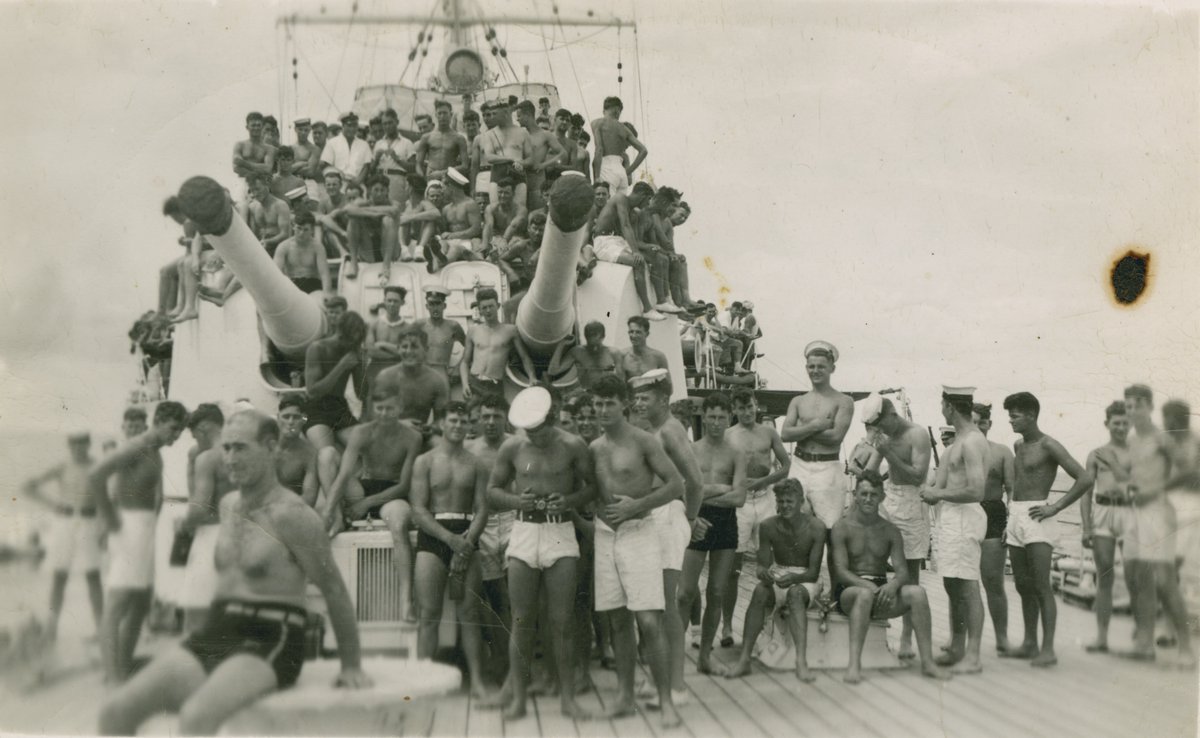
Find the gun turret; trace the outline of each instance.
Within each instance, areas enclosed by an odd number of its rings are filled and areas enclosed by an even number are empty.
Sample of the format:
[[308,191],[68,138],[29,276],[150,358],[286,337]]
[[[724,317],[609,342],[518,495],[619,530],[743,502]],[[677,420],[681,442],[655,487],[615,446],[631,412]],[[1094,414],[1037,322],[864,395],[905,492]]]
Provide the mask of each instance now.
[[586,227],[593,202],[593,191],[586,178],[573,172],[566,172],[552,187],[549,198],[549,214],[534,278],[528,291],[520,303],[515,323],[521,338],[534,357],[549,357],[557,344],[570,334],[575,324],[574,294],[578,256],[586,238]]
[[265,333],[286,357],[296,359],[303,358],[307,346],[326,332],[325,314],[321,307],[298,288],[278,269],[262,245],[241,217],[235,212],[229,194],[221,185],[211,178],[199,176],[188,179],[181,187],[179,197],[182,209],[221,256],[226,264],[253,299],[260,315]]

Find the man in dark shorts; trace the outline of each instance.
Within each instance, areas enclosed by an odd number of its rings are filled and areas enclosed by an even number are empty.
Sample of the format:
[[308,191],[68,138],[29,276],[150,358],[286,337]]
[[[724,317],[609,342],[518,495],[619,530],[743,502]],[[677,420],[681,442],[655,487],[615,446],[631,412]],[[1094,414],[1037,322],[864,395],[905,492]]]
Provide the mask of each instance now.
[[723,668],[710,663],[710,656],[721,613],[725,587],[729,585],[731,568],[735,565],[738,542],[737,509],[746,501],[746,455],[725,439],[725,431],[729,428],[732,410],[728,399],[724,394],[715,393],[705,398],[702,408],[705,434],[693,447],[703,480],[703,500],[698,517],[711,524],[703,537],[690,543],[685,554],[678,592],[680,613],[689,613],[699,593],[698,585],[700,573],[707,558],[709,569],[697,672],[708,674],[723,674]]
[[[980,503],[987,516],[987,525],[984,539],[981,544],[981,577],[989,613],[993,623],[998,653],[1009,649],[1007,635],[1007,601],[1004,572],[1007,553],[1003,543],[1003,535],[1008,521],[1007,498],[1011,495],[1014,480],[1013,453],[1006,445],[988,440],[988,451],[984,500]],[[985,437],[992,426],[990,404],[974,403],[971,420]]]
[[[899,529],[878,514],[884,498],[883,482],[877,473],[867,470],[857,481],[852,506],[839,520],[832,529],[834,600],[837,610],[850,618],[849,666],[843,680],[851,685],[861,682],[861,654],[871,619],[891,619],[911,612],[923,675],[938,679],[950,679],[950,674],[935,663],[931,642],[931,615],[926,594],[921,586],[909,583],[903,540]],[[895,574],[890,582],[885,578],[889,559]]]
[[482,587],[479,557],[475,555],[487,518],[487,482],[490,471],[481,460],[463,447],[470,414],[463,402],[449,404],[441,421],[442,435],[433,449],[416,459],[412,481],[412,518],[418,529],[415,579],[416,599],[420,614],[418,637],[418,658],[429,659],[436,654],[447,578],[451,580],[451,599],[459,599],[458,615],[473,697],[488,697],[483,678],[481,620]]
[[179,733],[190,735],[215,735],[225,720],[269,692],[295,684],[304,660],[307,582],[311,580],[322,592],[336,636],[342,668],[335,685],[354,688],[372,685],[360,666],[358,634],[351,600],[322,531],[320,518],[276,480],[273,460],[280,433],[274,420],[256,411],[242,411],[229,418],[221,441],[234,490],[220,501],[217,555],[218,586],[207,625],[177,646],[170,647],[107,698],[99,716],[100,735],[134,735],[143,721],[159,711],[179,711]]
[[293,220],[293,235],[280,243],[274,254],[274,261],[283,273],[300,289],[306,293],[321,291],[326,294],[332,294],[331,280],[324,247],[315,238],[316,220],[312,213],[302,210],[296,214]]
[[[366,324],[358,313],[349,310],[337,318],[336,329],[333,335],[313,342],[306,350],[305,363],[305,387],[308,398],[305,408],[306,419],[305,434],[321,454],[334,449],[336,441],[344,441],[348,430],[358,422],[351,411],[345,395],[347,384],[352,380],[356,393],[363,384],[363,367],[362,350],[366,332]],[[326,485],[333,480],[322,478],[322,483]]]
[[[408,532],[411,526],[412,509],[408,501],[413,465],[422,445],[421,434],[400,420],[400,401],[397,394],[381,386],[374,398],[375,418],[351,430],[334,482],[327,491],[328,499],[324,515],[328,530],[332,533],[351,526],[353,522],[370,517],[384,520],[392,536],[394,561],[397,569],[402,620],[411,621],[411,548]],[[362,478],[357,476],[361,459]]]
[[317,450],[302,433],[306,418],[303,411],[304,401],[299,394],[288,394],[281,397],[277,417],[281,430],[281,436],[276,455],[276,472],[281,484],[299,495],[311,508],[316,505],[319,489],[317,469]]

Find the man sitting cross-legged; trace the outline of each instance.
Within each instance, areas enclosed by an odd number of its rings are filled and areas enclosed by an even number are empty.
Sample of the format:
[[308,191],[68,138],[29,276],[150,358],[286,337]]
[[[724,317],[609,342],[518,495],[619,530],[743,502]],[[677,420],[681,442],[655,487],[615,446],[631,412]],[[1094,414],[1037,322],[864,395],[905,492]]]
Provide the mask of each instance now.
[[[402,621],[412,622],[411,607],[412,554],[408,533],[411,523],[412,510],[408,500],[414,463],[422,444],[422,435],[400,419],[400,401],[397,393],[381,386],[374,399],[375,419],[352,428],[333,483],[327,491],[328,497],[324,514],[327,529],[332,533],[368,517],[382,518],[393,538],[394,560],[397,569]],[[360,458],[362,462],[362,478],[357,478]]]
[[442,436],[433,449],[417,458],[412,477],[412,517],[418,528],[415,577],[417,602],[421,617],[418,635],[418,658],[429,659],[436,653],[447,577],[451,580],[451,598],[460,601],[458,614],[473,696],[487,697],[482,670],[482,640],[480,626],[482,591],[479,557],[474,555],[487,518],[486,495],[489,470],[481,460],[463,447],[469,420],[469,412],[464,404],[456,402],[448,405],[441,422]]
[[777,515],[762,522],[759,531],[759,546],[756,553],[759,580],[746,611],[742,650],[739,660],[727,676],[731,678],[751,674],[751,656],[768,612],[774,618],[775,612],[786,604],[785,616],[795,653],[795,674],[800,681],[811,682],[814,678],[808,670],[806,655],[807,629],[807,608],[815,594],[827,530],[818,519],[804,511],[804,490],[799,480],[788,478],[774,485]]
[[[867,471],[858,479],[852,506],[832,529],[834,601],[838,610],[850,618],[849,667],[843,680],[850,684],[861,682],[861,654],[871,619],[889,619],[911,613],[923,675],[937,679],[950,679],[950,674],[935,663],[931,645],[931,614],[924,588],[909,583],[902,536],[898,528],[878,514],[884,497],[883,482],[876,472]],[[889,558],[895,574],[890,583],[885,576]]]

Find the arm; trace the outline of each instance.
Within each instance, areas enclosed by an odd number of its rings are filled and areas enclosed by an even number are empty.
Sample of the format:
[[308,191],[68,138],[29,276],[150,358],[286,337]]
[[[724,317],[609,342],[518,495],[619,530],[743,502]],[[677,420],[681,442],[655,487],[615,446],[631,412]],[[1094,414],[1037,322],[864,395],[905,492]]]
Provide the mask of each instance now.
[[586,444],[580,439],[572,438],[573,442],[570,447],[572,455],[572,468],[574,480],[574,490],[563,498],[560,506],[567,511],[573,511],[589,502],[594,498],[596,489],[594,469],[590,453]]
[[573,335],[569,335],[556,345],[549,364],[548,371],[552,374],[559,374],[568,370],[571,366],[575,365],[574,350],[575,339]]
[[704,498],[704,484],[698,461],[686,436],[679,436],[673,427],[664,428],[664,448],[672,462],[679,471],[683,480],[685,511],[689,523],[694,522]]
[[474,517],[465,534],[466,540],[473,550],[486,527],[489,513],[487,499],[487,484],[490,472],[486,464],[481,459],[476,459],[475,488],[473,511]]
[[513,346],[528,378],[533,381],[536,375],[534,369],[531,357],[521,338],[519,333],[514,329],[513,336]]
[[769,570],[773,563],[773,549],[769,542],[772,538],[775,519],[771,518],[762,523],[759,533],[760,544],[756,553],[757,574],[760,581],[770,586],[774,585],[775,581],[770,574]]
[[483,216],[482,227],[482,235],[483,249],[490,248],[495,229],[495,219],[494,214],[496,205],[492,204],[486,208]]
[[515,477],[514,456],[518,439],[510,439],[501,446],[489,477],[487,492],[489,507],[504,510],[533,510],[534,496],[527,490],[519,494],[512,493],[507,490]]
[[820,418],[801,423],[799,419],[799,407],[795,399],[790,403],[781,434],[781,439],[785,442],[799,442],[807,439],[820,432],[834,427],[834,420],[832,415],[828,417]]
[[891,542],[890,558],[894,573],[892,579],[876,590],[875,598],[876,604],[884,608],[891,608],[902,586],[907,585],[907,567],[904,554],[902,537],[898,529],[890,525],[888,531]]
[[939,469],[939,485],[934,496],[935,499],[958,503],[966,503],[979,502],[983,500],[986,480],[986,466],[985,457],[987,445],[985,440],[982,445],[975,443],[961,443],[966,479],[965,487],[957,489],[951,489],[944,487],[945,481],[941,476],[941,472],[946,465]]
[[539,171],[543,171],[552,165],[558,163],[566,152],[555,135],[550,135],[546,137],[547,139],[547,156],[537,168]]
[[638,154],[631,164],[626,169],[627,174],[630,175],[644,162],[648,155],[648,150],[645,145],[641,143],[638,139],[631,134],[627,139],[628,144],[633,146],[638,152]]
[[327,260],[323,243],[318,237],[316,244],[317,253],[316,258],[317,271],[321,282],[323,293],[330,296],[333,292],[333,289]]
[[790,467],[790,458],[778,433],[772,428],[768,427],[771,437],[772,451],[780,467],[768,475],[750,482],[747,488],[748,491],[756,491],[770,488],[775,484],[787,477]]
[[188,507],[179,527],[184,530],[193,531],[200,525],[218,522],[218,508],[213,504],[215,493],[214,475],[218,471],[221,461],[218,454],[210,451],[199,454],[195,466],[194,493],[189,495]]
[[594,156],[592,162],[592,181],[598,181],[600,177],[600,166],[603,159],[606,154],[603,143],[604,140],[600,133],[599,127],[600,119],[591,122],[592,138],[594,145]]
[[274,263],[281,273],[287,276],[286,264],[287,266],[287,257],[291,250],[291,240],[280,243],[274,254],[273,259]]
[[1030,516],[1035,520],[1040,520],[1048,518],[1062,511],[1093,488],[1094,480],[1094,475],[1079,464],[1057,440],[1050,439],[1049,450],[1050,454],[1060,467],[1068,473],[1075,481],[1070,490],[1055,503],[1038,506],[1030,510]]
[[628,245],[637,252],[641,251],[643,247],[638,238],[627,200],[622,200],[617,202],[617,211],[621,232]]
[[323,361],[318,347],[315,343],[310,345],[306,351],[305,368],[305,386],[310,395],[319,396],[324,396],[334,391],[346,373],[352,371],[360,362],[356,351],[347,352],[327,373],[322,367]]
[[31,498],[40,503],[48,507],[53,508],[57,508],[57,503],[45,495],[41,490],[41,485],[52,480],[60,480],[65,469],[65,464],[60,464],[51,468],[42,474],[26,481],[23,487],[24,492]]
[[909,478],[918,478],[922,480],[926,479],[931,453],[929,446],[925,443],[924,432],[918,427],[913,427],[910,434],[910,450],[908,454],[902,454],[891,444],[889,439],[877,447],[879,452],[888,462],[891,469]]
[[465,399],[470,399],[473,393],[471,393],[469,379],[470,375],[469,370],[473,359],[474,347],[473,337],[471,331],[467,331],[465,340],[463,353],[459,367],[462,390]]
[[830,445],[836,445],[841,444],[852,422],[854,410],[853,400],[848,396],[843,395],[834,413],[832,427],[814,433],[811,437],[818,442]]
[[[1083,544],[1085,548],[1090,548],[1092,542],[1094,526],[1092,513],[1094,482],[1081,498],[1081,527]],[[1086,468],[1094,480],[1098,466],[1095,451],[1089,453],[1085,461]]]
[[615,501],[607,506],[606,513],[609,519],[617,523],[642,515],[679,497],[683,491],[683,482],[681,476],[667,456],[660,442],[649,434],[643,433],[638,440],[652,473],[660,479],[664,480],[662,485],[651,490],[649,494],[639,498],[618,496]]
[[107,479],[120,468],[128,464],[145,451],[145,442],[140,439],[134,440],[111,454],[98,464],[89,474],[87,479],[88,491],[96,502],[101,517],[108,525],[110,531],[120,530],[120,521],[115,508],[108,495]]
[[511,240],[520,233],[524,233],[526,220],[528,213],[528,208],[524,204],[518,203],[516,212],[503,233],[503,237],[507,240]]
[[428,134],[424,134],[416,145],[416,164],[417,172],[425,175],[425,162],[428,152],[429,145],[428,140]]
[[732,484],[727,491],[719,495],[709,498],[710,503],[716,503],[722,506],[737,507],[744,505],[747,497],[746,471],[747,463],[745,454],[738,452],[735,455]]
[[338,472],[330,488],[327,492],[326,510],[324,512],[326,522],[331,525],[341,508],[342,498],[347,481],[356,471],[363,441],[363,434],[357,429],[351,432],[339,466]]
[[309,507],[315,509],[319,492],[319,484],[317,468],[317,454],[313,452],[306,463],[306,469],[302,487],[303,492],[302,498]]

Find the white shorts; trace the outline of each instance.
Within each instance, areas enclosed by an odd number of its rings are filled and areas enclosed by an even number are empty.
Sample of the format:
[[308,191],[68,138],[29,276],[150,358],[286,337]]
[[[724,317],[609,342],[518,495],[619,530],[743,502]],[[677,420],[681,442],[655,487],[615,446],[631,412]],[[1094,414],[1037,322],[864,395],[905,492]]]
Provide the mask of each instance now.
[[569,522],[551,523],[532,523],[515,519],[512,525],[506,557],[518,559],[533,569],[549,569],[560,559],[570,557],[579,558],[580,552],[573,523]]
[[812,508],[814,513],[828,529],[832,529],[845,510],[848,496],[843,479],[843,469],[840,460],[820,461],[807,461],[793,456],[789,471],[789,477],[799,480],[804,488],[805,496]]
[[197,527],[184,573],[182,589],[179,594],[178,604],[182,607],[196,609],[209,607],[214,599],[217,585],[217,575],[215,563],[215,552],[220,524],[210,524]]
[[776,514],[775,498],[770,489],[765,489],[760,491],[749,493],[745,503],[742,507],[737,509],[738,543],[737,552],[755,554],[759,548],[759,532],[762,522]]
[[60,513],[55,515],[51,522],[49,533],[47,563],[54,572],[70,572],[73,561],[78,561],[78,567],[86,572],[98,571],[101,563],[101,550],[100,543],[104,528],[98,515],[87,517],[79,515],[65,515]]
[[920,487],[916,485],[900,485],[885,479],[884,485],[885,497],[879,509],[880,515],[898,528],[903,539],[905,559],[910,560],[925,559],[929,556],[930,540],[930,527],[927,512],[927,506],[920,497]]
[[506,554],[516,516],[515,510],[489,514],[486,526],[479,539],[479,556],[482,578],[484,582],[504,578],[507,569]]
[[1093,533],[1094,537],[1106,537],[1121,541],[1132,524],[1132,509],[1128,506],[1124,506],[1100,504],[1093,501],[1091,510]]
[[1168,499],[1175,512],[1175,556],[1189,564],[1199,563],[1200,555],[1200,491],[1182,490],[1168,491]]
[[982,507],[977,503],[955,503],[943,501],[940,505],[937,530],[939,544],[937,562],[937,571],[942,577],[978,581],[980,577],[981,543],[986,533],[987,517]]
[[1163,494],[1141,507],[1135,505],[1131,509],[1131,523],[1125,535],[1122,550],[1126,559],[1161,563],[1173,563],[1175,558],[1176,539],[1172,534],[1176,528],[1175,511]]
[[691,539],[691,527],[687,522],[685,505],[682,500],[675,499],[666,505],[654,509],[651,513],[658,527],[662,568],[666,570],[681,571],[685,552]]
[[595,524],[595,610],[600,611],[626,608],[632,611],[664,610],[665,600],[660,538],[657,524],[652,516],[623,522],[615,532],[598,517]]
[[1040,543],[1049,544],[1052,548],[1056,546],[1057,540],[1057,532],[1052,517],[1037,522],[1030,516],[1029,512],[1033,507],[1046,505],[1048,501],[1020,501],[1012,500],[1009,507],[1009,515],[1005,535],[1005,545],[1015,547],[1024,547],[1028,545]]
[[154,579],[154,558],[157,517],[155,511],[118,508],[121,529],[108,537],[109,563],[108,575],[104,585],[109,589],[151,589]]
[[608,182],[610,189],[610,197],[628,191],[629,187],[629,176],[625,169],[622,157],[618,155],[610,155],[602,157],[599,177],[601,181]]
[[597,259],[601,261],[616,263],[623,254],[632,254],[632,250],[623,237],[616,235],[598,235],[593,238],[593,250]]
[[[793,566],[785,566],[775,563],[769,568],[768,573],[776,579],[785,574],[802,574],[807,571],[807,567]],[[774,592],[776,599],[776,609],[786,603],[786,599],[789,588],[773,585]],[[818,582],[803,582],[798,585],[804,588],[808,594],[810,603],[816,599],[818,591]]]

